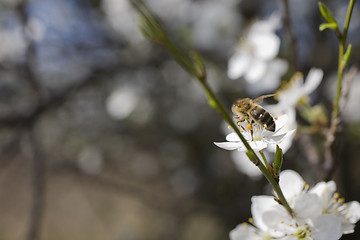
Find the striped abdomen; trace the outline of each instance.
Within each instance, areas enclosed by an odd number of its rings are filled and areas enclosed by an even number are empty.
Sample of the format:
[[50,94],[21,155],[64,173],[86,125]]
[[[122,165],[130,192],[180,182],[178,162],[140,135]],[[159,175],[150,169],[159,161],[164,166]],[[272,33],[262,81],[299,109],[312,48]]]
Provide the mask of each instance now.
[[275,122],[271,115],[263,108],[259,106],[255,105],[250,111],[251,116],[253,117],[255,121],[261,124],[265,127],[266,130],[274,132],[275,130]]

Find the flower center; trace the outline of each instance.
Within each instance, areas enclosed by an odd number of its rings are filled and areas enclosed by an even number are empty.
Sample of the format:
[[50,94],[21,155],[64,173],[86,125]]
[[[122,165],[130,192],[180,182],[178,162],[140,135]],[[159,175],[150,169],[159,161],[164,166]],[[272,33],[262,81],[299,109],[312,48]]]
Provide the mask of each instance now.
[[297,232],[292,235],[298,238],[298,239],[302,239],[306,240],[307,239],[311,239],[311,229],[308,227],[304,227],[300,226],[297,228]]

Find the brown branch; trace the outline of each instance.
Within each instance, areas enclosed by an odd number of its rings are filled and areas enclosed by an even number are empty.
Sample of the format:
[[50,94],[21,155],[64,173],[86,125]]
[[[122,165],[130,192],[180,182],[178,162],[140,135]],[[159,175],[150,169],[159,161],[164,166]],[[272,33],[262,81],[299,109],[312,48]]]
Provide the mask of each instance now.
[[296,42],[297,42],[295,36],[292,31],[290,16],[290,11],[289,9],[288,0],[282,0],[282,2],[284,9],[284,16],[283,21],[285,25],[286,28],[289,41],[290,51],[290,55],[291,69],[292,71],[296,71],[298,67],[297,57]]
[[47,97],[47,91],[43,85],[41,84],[33,70],[32,64],[36,63],[36,51],[34,42],[31,38],[26,30],[28,23],[28,19],[29,19],[27,11],[27,0],[24,0],[19,2],[16,8],[16,12],[23,26],[22,27],[24,38],[27,43],[27,47],[25,51],[25,57],[24,62],[17,66],[17,72],[21,74],[22,78],[27,80],[34,91],[35,91],[39,101],[44,101]]
[[28,240],[35,240],[39,239],[41,228],[45,207],[46,183],[46,163],[43,151],[41,147],[35,132],[35,127],[33,126],[29,132],[29,137],[30,143],[32,150],[32,187],[33,191],[32,196],[32,205],[30,214],[30,218],[28,230],[26,238]]

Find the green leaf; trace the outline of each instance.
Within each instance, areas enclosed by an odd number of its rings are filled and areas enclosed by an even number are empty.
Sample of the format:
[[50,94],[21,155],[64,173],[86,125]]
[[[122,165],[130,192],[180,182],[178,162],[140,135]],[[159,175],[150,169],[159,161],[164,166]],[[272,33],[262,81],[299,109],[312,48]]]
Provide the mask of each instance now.
[[326,29],[331,29],[336,31],[338,28],[338,24],[335,22],[331,22],[333,23],[324,23],[320,24],[319,29],[321,31],[325,30]]
[[283,152],[281,148],[277,145],[276,147],[276,151],[274,160],[273,167],[275,177],[279,176],[283,161]]
[[346,66],[351,56],[352,52],[352,44],[349,44],[345,53],[343,57],[343,62],[344,66]]
[[333,16],[333,15],[326,5],[321,2],[318,3],[320,11],[325,20],[329,23],[333,23],[335,22],[336,24],[336,21],[334,17]]

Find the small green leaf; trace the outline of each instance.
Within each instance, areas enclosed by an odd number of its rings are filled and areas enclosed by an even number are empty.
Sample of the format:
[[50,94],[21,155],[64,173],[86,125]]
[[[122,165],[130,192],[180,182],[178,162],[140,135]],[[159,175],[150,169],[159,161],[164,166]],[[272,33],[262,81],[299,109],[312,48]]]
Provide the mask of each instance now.
[[329,28],[330,29],[332,29],[336,31],[337,28],[338,30],[338,24],[335,22],[331,22],[333,23],[324,23],[320,24],[319,29],[321,31],[322,31]]
[[283,153],[281,148],[277,145],[276,147],[276,151],[274,160],[273,167],[275,177],[278,177],[279,176],[283,161]]
[[325,20],[329,23],[331,23],[335,22],[336,24],[336,21],[334,17],[333,16],[333,15],[326,5],[321,2],[318,3],[320,11]]
[[352,44],[349,44],[345,53],[343,57],[343,62],[344,66],[346,66],[351,56],[352,52]]

